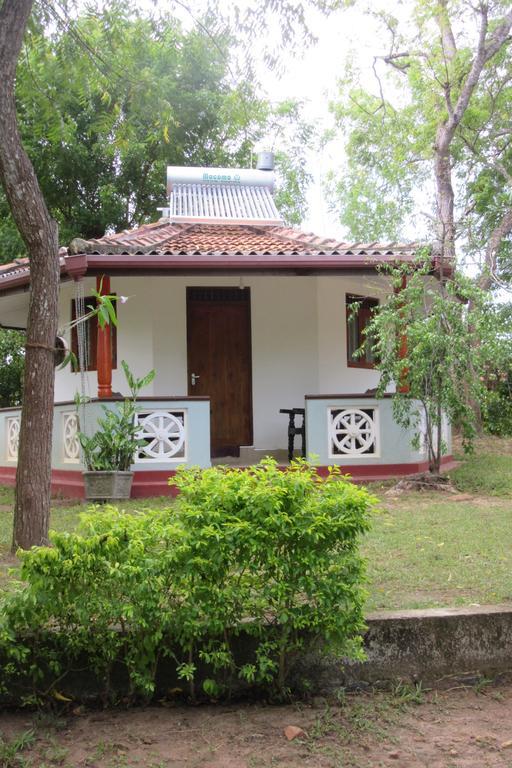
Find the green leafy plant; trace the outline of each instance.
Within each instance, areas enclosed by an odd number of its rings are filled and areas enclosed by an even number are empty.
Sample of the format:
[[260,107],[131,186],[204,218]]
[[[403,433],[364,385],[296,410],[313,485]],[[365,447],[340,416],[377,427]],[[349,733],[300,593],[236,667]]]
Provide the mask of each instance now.
[[105,681],[105,698],[113,697],[109,685],[113,668],[123,664],[129,676],[131,692],[152,696],[156,689],[160,659],[166,657],[174,664],[176,684],[193,698],[198,694],[216,698],[228,695],[233,688],[263,687],[282,697],[286,695],[298,657],[310,647],[353,657],[361,656],[361,634],[364,629],[362,583],[365,571],[358,550],[359,535],[368,528],[373,497],[341,477],[335,467],[324,480],[304,461],[295,461],[288,472],[281,472],[273,460],[268,459],[251,468],[182,469],[174,480],[181,494],[169,507],[128,514],[108,506],[85,515],[80,533],[51,533],[52,546],[20,553],[25,587],[6,598],[0,630],[0,655],[5,658],[3,682],[29,677],[32,695],[44,699],[58,686],[59,693],[72,695],[66,687],[66,669],[87,666]]
[[[391,278],[395,290],[374,312],[365,332],[372,343],[380,378],[377,395],[381,396],[394,387],[393,412],[397,423],[406,428],[413,427],[415,434],[415,448],[423,443],[427,450],[430,472],[440,473],[442,454],[447,449],[443,442],[443,419],[460,428],[465,450],[470,452],[476,432],[478,407],[482,400],[485,374],[491,362],[503,359],[503,348],[508,346],[510,331],[504,323],[497,325],[491,298],[458,271],[449,279],[435,279],[431,278],[432,260],[428,253],[421,253],[415,265],[403,265],[384,270]],[[405,335],[405,350],[402,342]]]
[[23,768],[23,766],[28,765],[21,753],[33,744],[35,740],[35,735],[33,730],[27,730],[10,740],[3,737],[2,733],[0,733],[0,765],[4,768]]
[[[134,418],[137,412],[137,399],[141,389],[150,384],[156,375],[154,370],[150,371],[147,375],[141,378],[135,378],[124,359],[121,364],[130,390],[130,397],[125,398],[123,402],[113,409],[103,405],[104,416],[98,419],[99,429],[90,436],[82,431],[78,431],[78,436],[83,453],[84,461],[88,470],[93,471],[126,471],[130,469],[136,448],[143,442],[137,437],[139,429]],[[83,403],[79,395],[76,399],[77,408]]]

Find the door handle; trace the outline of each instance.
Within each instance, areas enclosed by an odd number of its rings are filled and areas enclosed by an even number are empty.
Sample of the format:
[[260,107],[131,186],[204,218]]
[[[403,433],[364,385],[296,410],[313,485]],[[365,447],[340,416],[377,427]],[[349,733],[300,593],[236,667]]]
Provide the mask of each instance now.
[[197,381],[200,377],[201,376],[194,373],[192,373],[191,376],[191,385],[194,386],[195,386]]

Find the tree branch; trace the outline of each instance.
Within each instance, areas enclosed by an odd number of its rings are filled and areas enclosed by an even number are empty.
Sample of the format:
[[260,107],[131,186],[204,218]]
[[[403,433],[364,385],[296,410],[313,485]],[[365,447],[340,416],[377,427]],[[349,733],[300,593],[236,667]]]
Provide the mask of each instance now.
[[493,283],[497,278],[497,257],[498,251],[504,238],[508,236],[512,231],[512,208],[509,208],[505,213],[499,223],[492,232],[485,252],[485,269],[481,274],[478,280],[479,287],[483,290],[489,290]]
[[454,108],[453,112],[446,124],[446,135],[445,140],[449,144],[467,108],[469,101],[478,82],[482,71],[486,63],[497,53],[507,40],[512,26],[512,10],[508,12],[502,22],[487,39],[488,25],[487,9],[485,5],[481,9],[482,20],[480,27],[477,51],[465,83]]

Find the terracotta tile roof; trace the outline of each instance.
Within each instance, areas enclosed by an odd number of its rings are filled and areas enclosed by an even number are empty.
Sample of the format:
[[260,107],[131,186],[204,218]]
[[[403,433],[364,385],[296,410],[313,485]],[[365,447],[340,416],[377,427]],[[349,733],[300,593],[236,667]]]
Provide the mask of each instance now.
[[418,244],[347,243],[322,237],[293,228],[274,226],[186,224],[171,223],[167,219],[131,230],[89,241],[76,239],[70,244],[69,253],[137,254],[156,253],[201,255],[206,254],[238,255],[264,254],[309,253],[366,256],[372,260],[383,257],[413,258]]
[[[195,223],[172,223],[166,218],[134,229],[92,240],[74,239],[67,248],[60,248],[61,273],[75,278],[86,273],[98,274],[104,271],[123,274],[148,273],[175,273],[190,274],[198,271],[203,274],[231,270],[237,274],[243,271],[265,272],[276,270],[293,274],[309,274],[351,270],[357,272],[374,270],[382,262],[413,261],[419,244],[383,243],[348,243],[318,236],[294,228],[243,224],[227,225]],[[25,258],[0,266],[0,291],[5,292],[30,284],[29,260]],[[433,268],[438,269],[434,259]]]
[[4,279],[17,275],[29,274],[29,258],[19,258],[13,262],[1,265],[0,266],[0,281]]

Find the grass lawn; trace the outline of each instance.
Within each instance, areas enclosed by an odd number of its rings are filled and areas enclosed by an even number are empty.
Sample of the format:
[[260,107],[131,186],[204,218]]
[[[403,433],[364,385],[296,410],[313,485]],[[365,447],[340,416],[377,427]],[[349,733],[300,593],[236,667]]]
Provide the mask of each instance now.
[[512,440],[487,437],[477,441],[474,454],[470,457],[456,456],[462,464],[449,474],[461,494],[413,492],[389,497],[385,488],[377,486],[372,488],[381,501],[372,530],[364,540],[363,550],[368,562],[368,610],[430,607],[512,602]]
[[[450,475],[460,494],[411,492],[395,496],[386,494],[391,484],[373,484],[371,489],[381,500],[374,518],[372,530],[363,540],[363,551],[368,563],[368,610],[377,610],[512,602],[512,439],[485,438],[477,442],[475,454],[462,462]],[[8,583],[8,570],[17,562],[9,553],[12,531],[12,489],[0,488],[0,588]],[[51,527],[58,530],[73,530],[78,523],[83,506],[79,504],[69,505],[60,502],[53,505]],[[153,499],[124,503],[123,508],[134,509],[169,503],[170,499]]]

